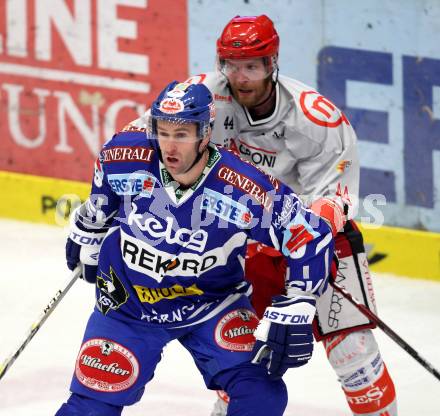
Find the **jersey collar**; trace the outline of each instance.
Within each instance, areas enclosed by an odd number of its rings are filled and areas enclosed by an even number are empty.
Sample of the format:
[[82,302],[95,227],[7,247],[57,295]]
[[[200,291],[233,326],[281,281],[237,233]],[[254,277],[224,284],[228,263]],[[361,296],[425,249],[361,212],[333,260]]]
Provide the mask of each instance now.
[[275,108],[271,115],[266,118],[260,119],[254,121],[251,115],[248,110],[245,106],[242,106],[248,122],[250,126],[256,126],[268,123],[269,122],[275,118],[278,112],[280,97],[280,91],[279,80],[275,85],[275,92],[276,96],[275,103]]
[[159,161],[159,166],[161,179],[163,186],[171,200],[172,200],[176,206],[182,204],[189,199],[192,195],[200,186],[203,183],[210,172],[220,159],[221,155],[216,146],[210,143],[208,147],[209,154],[207,163],[204,169],[200,175],[196,180],[191,187],[185,189],[181,189],[179,183],[173,180],[171,175],[166,168],[162,161]]

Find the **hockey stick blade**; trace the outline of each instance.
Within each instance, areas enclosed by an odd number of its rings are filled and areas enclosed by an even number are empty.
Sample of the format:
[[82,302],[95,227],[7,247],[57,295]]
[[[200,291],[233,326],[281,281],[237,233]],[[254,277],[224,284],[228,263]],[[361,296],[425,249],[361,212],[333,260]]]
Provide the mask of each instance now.
[[419,353],[396,333],[375,314],[348,292],[345,288],[331,279],[330,284],[336,291],[340,293],[363,314],[373,322],[386,334],[428,371],[436,377],[440,382],[440,372],[431,364],[425,359],[421,357]]
[[34,322],[29,329],[24,339],[17,348],[3,363],[0,367],[0,381],[11,366],[23,351],[27,345],[38,331],[75,282],[79,277],[81,273],[81,269],[79,265],[71,274],[64,284],[62,288],[60,288],[50,300],[39,317]]

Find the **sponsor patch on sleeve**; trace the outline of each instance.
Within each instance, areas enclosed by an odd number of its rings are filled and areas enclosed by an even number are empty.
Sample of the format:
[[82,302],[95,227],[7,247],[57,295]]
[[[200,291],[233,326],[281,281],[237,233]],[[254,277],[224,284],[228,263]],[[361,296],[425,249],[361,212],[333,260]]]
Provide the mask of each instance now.
[[152,175],[148,173],[141,173],[133,172],[135,173],[117,174],[108,174],[108,181],[113,191],[118,195],[138,195],[146,197],[150,197],[152,195],[154,187],[156,182],[156,178]]
[[247,228],[251,223],[253,216],[249,209],[244,205],[236,201],[231,198],[221,194],[208,188],[205,187],[201,203],[201,209],[205,210],[210,213],[226,221],[237,225],[241,228]]

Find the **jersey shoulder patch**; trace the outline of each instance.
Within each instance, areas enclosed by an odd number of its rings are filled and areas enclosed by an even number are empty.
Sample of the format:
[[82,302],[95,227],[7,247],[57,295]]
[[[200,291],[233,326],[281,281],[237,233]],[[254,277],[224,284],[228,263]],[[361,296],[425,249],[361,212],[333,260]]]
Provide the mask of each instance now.
[[243,194],[247,194],[259,203],[265,210],[270,210],[273,203],[272,197],[269,193],[277,192],[280,187],[280,182],[272,176],[267,174],[249,162],[242,159],[236,154],[230,150],[221,148],[222,160],[217,169],[217,178],[236,189]]
[[342,111],[329,99],[318,92],[313,88],[294,79],[284,77],[280,77],[280,82],[284,87],[292,96],[298,111],[303,117],[303,123],[318,127],[333,128],[340,126],[343,123],[350,125],[349,121]]

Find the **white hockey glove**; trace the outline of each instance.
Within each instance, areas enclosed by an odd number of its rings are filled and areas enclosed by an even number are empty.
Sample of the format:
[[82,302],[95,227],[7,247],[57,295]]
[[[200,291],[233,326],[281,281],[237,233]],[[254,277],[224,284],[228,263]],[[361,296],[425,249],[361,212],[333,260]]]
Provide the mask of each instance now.
[[277,296],[273,298],[272,306],[267,308],[254,334],[256,341],[253,350],[253,358],[252,363],[257,364],[265,361],[271,379],[277,379],[282,377],[288,368],[298,367],[306,364],[313,354],[313,339],[312,324],[316,310],[315,305],[316,301],[313,296],[302,295],[291,298],[284,296]]
[[82,278],[90,283],[95,283],[96,281],[99,252],[105,236],[107,233],[107,228],[103,229],[87,230],[80,219],[82,217],[77,213],[80,211],[75,211],[72,215],[72,222],[70,228],[70,232],[66,244],[66,255],[67,265],[70,270],[74,270],[77,265],[81,263],[82,271],[81,279]]

